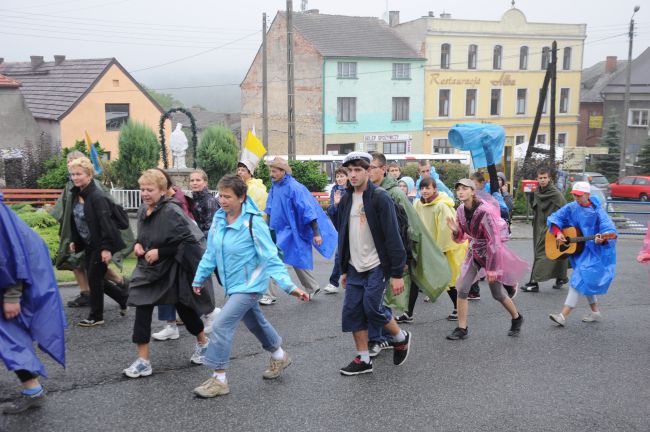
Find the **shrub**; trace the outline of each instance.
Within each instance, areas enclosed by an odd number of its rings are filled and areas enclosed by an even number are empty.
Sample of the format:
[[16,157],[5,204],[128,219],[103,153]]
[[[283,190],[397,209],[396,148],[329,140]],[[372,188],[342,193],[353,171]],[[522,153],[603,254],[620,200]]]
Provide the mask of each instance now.
[[[55,156],[45,161],[43,174],[37,179],[37,183],[40,188],[47,189],[63,189],[68,181],[69,176],[67,168],[67,155],[71,152],[76,150],[81,152],[88,156],[87,146],[84,140],[77,140],[74,146],[63,149],[61,155]],[[99,143],[94,143],[100,157],[104,152]]]
[[35,210],[32,206],[24,204],[18,204],[11,207],[23,221],[37,233],[45,242],[49,250],[50,256],[53,263],[59,246],[59,225],[56,219],[43,210]]
[[45,228],[53,226],[58,226],[58,221],[52,216],[48,213],[44,211],[22,211],[17,213],[22,220],[29,226],[32,228]]
[[[321,172],[321,166],[319,162],[313,161],[289,161],[289,164],[292,169],[293,174],[292,175],[296,180],[306,186],[310,192],[320,192],[324,190],[328,183],[328,179],[327,174]],[[269,191],[272,185],[268,166],[261,162],[255,172],[254,177],[261,179]]]
[[203,132],[197,152],[197,166],[202,169],[208,174],[209,180],[209,187],[212,189],[216,188],[217,183],[224,175],[235,172],[237,166],[239,149],[236,138],[230,129],[222,125],[211,126]]
[[160,158],[161,148],[154,132],[149,127],[142,123],[136,122],[129,119],[120,129],[119,140],[119,158],[112,165],[114,175],[120,185],[127,189],[139,189],[138,179],[143,171],[157,166]]
[[411,177],[416,182],[419,176],[418,169],[418,164],[416,163],[409,163],[405,165],[407,166],[401,167],[401,175]]

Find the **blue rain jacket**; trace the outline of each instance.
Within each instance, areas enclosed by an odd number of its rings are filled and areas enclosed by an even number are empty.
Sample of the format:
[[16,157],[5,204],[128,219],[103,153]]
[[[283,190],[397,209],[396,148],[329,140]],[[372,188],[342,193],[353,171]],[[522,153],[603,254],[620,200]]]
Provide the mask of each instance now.
[[[579,254],[568,256],[573,270],[570,280],[570,285],[583,295],[599,295],[606,294],[615,275],[616,265],[616,240],[611,240],[601,245],[597,245],[593,239],[585,243],[583,251]],[[591,196],[593,206],[583,207],[576,202],[567,204],[549,216],[547,220],[548,229],[555,225],[562,229],[570,226],[579,228],[583,236],[591,236],[597,234],[616,233],[616,227],[605,211],[598,198]]]
[[473,123],[456,124],[449,130],[448,135],[449,141],[453,147],[466,151],[470,151],[475,169],[481,168],[497,164],[501,161],[503,157],[505,138],[505,133],[503,127],[498,125]]
[[46,369],[34,351],[33,342],[37,343],[40,349],[48,354],[65,368],[65,344],[64,331],[66,323],[62,302],[56,282],[48,249],[43,240],[33,231],[11,210],[3,203],[0,196],[0,301],[4,296],[6,288],[22,283],[21,312],[16,318],[7,321],[0,312],[0,356],[8,369],[14,371],[23,369],[47,378]]
[[265,212],[268,216],[270,227],[276,231],[276,243],[284,253],[284,262],[298,269],[313,269],[312,247],[313,243],[313,231],[310,224],[313,220],[317,220],[323,243],[316,248],[322,256],[328,259],[332,258],[336,249],[338,241],[338,235],[331,221],[305,186],[296,181],[291,175],[287,174],[278,182],[274,181],[268,197]]
[[[432,178],[435,180],[438,191],[446,193],[453,201],[454,195],[451,191],[441,180],[434,166],[431,166],[430,173]],[[417,180],[415,188],[416,188],[416,198],[421,198],[420,191],[420,183],[422,178],[420,176]]]

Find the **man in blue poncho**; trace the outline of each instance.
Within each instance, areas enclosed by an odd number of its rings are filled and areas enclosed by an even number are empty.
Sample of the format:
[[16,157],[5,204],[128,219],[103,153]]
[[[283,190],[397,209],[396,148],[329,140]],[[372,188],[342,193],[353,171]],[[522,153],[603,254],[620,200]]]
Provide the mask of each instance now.
[[328,217],[306,187],[292,177],[292,171],[287,161],[277,156],[275,159],[267,163],[273,183],[268,196],[265,212],[268,216],[269,225],[275,231],[277,244],[283,252],[285,263],[293,267],[303,287],[312,297],[320,292],[320,287],[313,275],[312,243],[326,259],[331,259],[336,249],[338,238],[336,230]]
[[13,213],[3,202],[0,195],[0,356],[8,369],[17,375],[23,386],[22,395],[3,409],[3,414],[16,414],[40,405],[45,396],[45,392],[38,379],[39,376],[47,377],[46,370],[34,351],[33,342],[37,342],[39,348],[65,367],[64,329],[66,324],[62,303],[54,275],[48,249],[43,240]]
[[570,279],[570,288],[561,313],[550,315],[550,319],[559,326],[564,327],[568,316],[577,305],[578,294],[586,296],[592,311],[582,318],[582,322],[596,322],[603,319],[595,296],[606,294],[615,275],[616,265],[616,240],[603,240],[603,234],[616,234],[616,227],[603,208],[598,198],[590,196],[590,185],[586,182],[576,182],[573,186],[571,193],[576,201],[565,205],[548,217],[547,226],[555,236],[558,243],[567,241],[561,230],[568,227],[575,227],[580,230],[583,237],[595,236],[594,240],[585,241],[583,252],[569,256],[571,266],[574,270]]

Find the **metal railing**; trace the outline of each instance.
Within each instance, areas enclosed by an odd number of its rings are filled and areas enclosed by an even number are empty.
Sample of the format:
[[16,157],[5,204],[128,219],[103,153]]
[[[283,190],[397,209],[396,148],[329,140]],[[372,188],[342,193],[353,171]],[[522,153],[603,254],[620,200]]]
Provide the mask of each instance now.
[[[140,190],[111,189],[110,192],[112,196],[116,203],[122,205],[125,210],[137,210],[140,206],[142,202]],[[193,196],[192,195],[191,191],[187,190],[182,191],[189,197]],[[210,190],[213,196],[217,197],[218,191],[214,190]]]
[[650,221],[650,202],[607,200],[606,205],[606,211],[616,223],[618,231],[620,235],[640,235],[645,236],[648,230],[648,224]]

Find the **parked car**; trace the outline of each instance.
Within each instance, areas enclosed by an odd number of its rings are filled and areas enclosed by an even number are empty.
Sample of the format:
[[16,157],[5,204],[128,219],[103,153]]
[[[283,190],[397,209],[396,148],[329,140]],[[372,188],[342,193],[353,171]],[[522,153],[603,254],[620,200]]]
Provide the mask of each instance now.
[[646,202],[650,196],[650,176],[626,176],[610,185],[610,195],[612,198],[623,199],[634,199]]
[[569,181],[572,183],[579,181],[586,181],[604,191],[608,191],[609,182],[605,176],[599,173],[593,172],[584,172],[586,173],[574,174],[569,174]]

